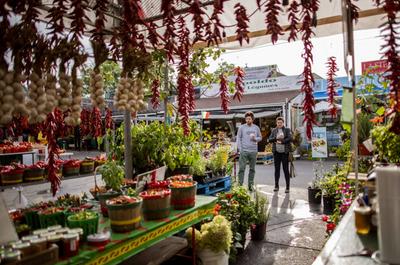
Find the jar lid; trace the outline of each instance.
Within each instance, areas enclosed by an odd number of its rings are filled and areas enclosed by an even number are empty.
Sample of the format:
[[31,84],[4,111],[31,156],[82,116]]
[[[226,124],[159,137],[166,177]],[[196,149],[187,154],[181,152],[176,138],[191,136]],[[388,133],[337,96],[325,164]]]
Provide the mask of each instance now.
[[22,254],[21,253],[19,250],[11,250],[13,251],[8,251],[4,253],[4,258],[7,259],[18,257]]
[[34,239],[38,239],[38,235],[33,235],[29,236],[26,236],[22,237],[22,241],[25,242],[29,242],[29,241]]
[[69,232],[71,230],[68,228],[60,228],[62,229],[58,229],[54,231],[56,234],[64,234]]
[[48,233],[44,233],[40,235],[40,237],[47,238],[51,236],[53,236],[57,234],[54,232],[46,232]]
[[96,234],[88,235],[87,239],[89,243],[90,242],[104,242],[110,239],[110,233],[99,233],[101,234]]
[[79,234],[75,233],[71,233],[67,234],[64,234],[63,237],[65,240],[78,239],[79,239]]
[[56,242],[61,240],[63,236],[61,235],[52,235],[50,236],[46,239],[50,242]]
[[40,235],[44,233],[47,233],[49,231],[46,229],[41,229],[33,231],[33,235]]
[[23,242],[25,243],[22,243],[14,245],[14,246],[13,248],[18,250],[19,249],[24,249],[29,247],[32,245],[28,242]]
[[49,232],[60,229],[63,227],[60,225],[52,225],[54,226],[49,226],[47,229]]
[[47,239],[45,238],[36,238],[38,239],[34,239],[30,240],[30,243],[33,244],[37,244],[47,242]]
[[83,229],[81,228],[72,228],[74,229],[70,229],[69,232],[70,233],[78,233],[79,235],[83,235]]
[[24,243],[20,240],[18,241],[10,242],[9,244],[9,248],[14,248],[14,246],[19,244]]

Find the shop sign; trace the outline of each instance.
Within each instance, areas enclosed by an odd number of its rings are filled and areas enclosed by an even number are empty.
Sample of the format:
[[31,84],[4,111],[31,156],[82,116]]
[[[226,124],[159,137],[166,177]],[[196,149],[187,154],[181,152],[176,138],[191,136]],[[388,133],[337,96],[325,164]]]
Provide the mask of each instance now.
[[361,62],[362,74],[365,74],[369,69],[369,73],[383,73],[387,70],[388,66],[388,64],[387,60],[377,60],[373,61]]
[[311,143],[312,151],[312,157],[315,158],[327,158],[328,156],[327,140],[327,136],[326,127],[313,127],[313,131]]

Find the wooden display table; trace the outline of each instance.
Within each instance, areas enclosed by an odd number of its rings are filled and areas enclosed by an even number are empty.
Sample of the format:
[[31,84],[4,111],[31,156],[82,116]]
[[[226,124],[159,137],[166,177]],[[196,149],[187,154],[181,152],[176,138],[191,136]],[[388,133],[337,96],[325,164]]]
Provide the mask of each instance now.
[[[141,227],[129,233],[112,233],[111,238],[111,242],[104,247],[98,248],[83,244],[80,248],[79,255],[69,259],[58,262],[59,265],[74,264],[88,264],[92,265],[111,264],[117,264],[142,251],[166,238],[171,236],[189,227],[206,219],[211,219],[213,216],[214,208],[217,198],[215,197],[197,195],[196,198],[196,203],[195,207],[185,210],[172,210],[169,218],[156,221],[142,221]],[[109,218],[100,218],[99,231],[110,230]]]

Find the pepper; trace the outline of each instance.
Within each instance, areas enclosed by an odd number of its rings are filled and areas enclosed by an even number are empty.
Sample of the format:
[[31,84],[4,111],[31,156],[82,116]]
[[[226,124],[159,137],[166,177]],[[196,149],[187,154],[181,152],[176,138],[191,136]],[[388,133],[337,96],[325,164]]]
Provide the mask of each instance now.
[[244,6],[243,6],[239,3],[238,3],[234,6],[235,10],[234,12],[236,16],[237,27],[236,34],[236,41],[237,39],[242,47],[243,40],[245,40],[248,44],[249,42],[249,35],[248,37],[249,31],[248,32],[249,25],[248,27],[249,19],[247,13],[246,15],[246,10]]
[[336,88],[340,85],[335,81],[336,73],[338,69],[336,61],[336,57],[332,56],[328,58],[327,66],[328,65],[327,81],[328,83],[327,89],[328,95],[328,102],[331,106],[330,110],[329,108],[329,114],[330,112],[332,118],[335,118],[337,114],[337,107],[335,103],[335,96],[337,96]]
[[288,21],[290,22],[289,27],[288,29],[290,33],[289,32],[288,42],[297,40],[297,34],[298,30],[297,26],[299,23],[298,12],[299,14],[299,8],[298,10],[299,5],[296,0],[294,0],[290,5],[288,9]]
[[279,35],[283,35],[283,31],[282,27],[278,24],[279,20],[278,22],[279,13],[282,12],[281,4],[280,0],[268,0],[265,6],[266,8],[264,12],[266,13],[265,24],[266,22],[267,26],[266,34],[271,34],[271,40],[274,45],[277,42]]
[[233,97],[234,101],[237,98],[240,103],[244,93],[244,78],[245,74],[244,70],[240,67],[236,67],[234,70],[235,76],[236,74],[235,85],[235,93]]

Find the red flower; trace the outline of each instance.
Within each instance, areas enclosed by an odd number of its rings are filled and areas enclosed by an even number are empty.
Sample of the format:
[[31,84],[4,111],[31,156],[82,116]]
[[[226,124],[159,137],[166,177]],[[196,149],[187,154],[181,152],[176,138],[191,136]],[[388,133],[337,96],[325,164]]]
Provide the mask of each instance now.
[[231,199],[232,197],[234,195],[229,193],[225,195],[227,199]]
[[213,210],[214,214],[214,215],[218,215],[221,208],[221,205],[217,204],[216,204],[214,208],[214,212]]
[[336,225],[333,223],[328,223],[326,226],[326,228],[327,232],[331,232],[335,229]]
[[327,222],[329,218],[327,215],[323,215],[322,217],[322,221]]

